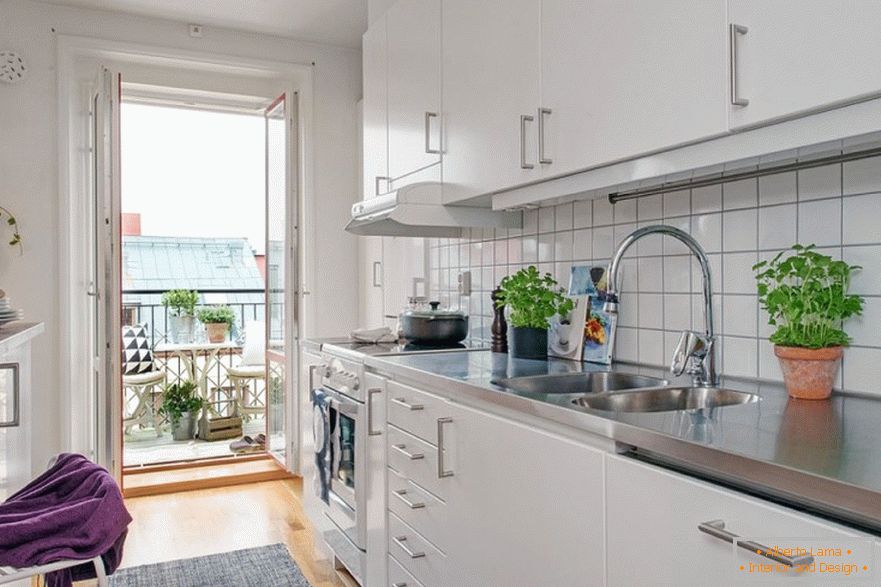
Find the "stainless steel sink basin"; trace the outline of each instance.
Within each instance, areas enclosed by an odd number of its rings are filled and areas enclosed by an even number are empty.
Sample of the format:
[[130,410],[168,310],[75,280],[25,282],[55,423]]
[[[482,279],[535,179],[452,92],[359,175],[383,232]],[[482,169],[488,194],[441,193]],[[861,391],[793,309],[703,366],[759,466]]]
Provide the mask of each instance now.
[[572,403],[580,407],[608,411],[633,412],[658,412],[703,409],[752,403],[759,400],[755,394],[722,388],[698,387],[660,387],[656,388],[588,395],[575,399]]
[[606,372],[552,374],[509,378],[496,381],[495,384],[518,392],[538,394],[577,394],[596,393],[619,390],[653,387],[665,385],[666,381],[657,378],[623,373]]

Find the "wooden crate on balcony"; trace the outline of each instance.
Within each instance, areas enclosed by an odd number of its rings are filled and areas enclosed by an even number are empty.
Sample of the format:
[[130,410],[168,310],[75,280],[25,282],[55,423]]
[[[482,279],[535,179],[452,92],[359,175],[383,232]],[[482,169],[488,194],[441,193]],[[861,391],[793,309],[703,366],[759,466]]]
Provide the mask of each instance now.
[[241,437],[243,433],[242,422],[242,418],[238,416],[222,417],[210,418],[204,415],[199,423],[199,439],[207,441],[215,441]]

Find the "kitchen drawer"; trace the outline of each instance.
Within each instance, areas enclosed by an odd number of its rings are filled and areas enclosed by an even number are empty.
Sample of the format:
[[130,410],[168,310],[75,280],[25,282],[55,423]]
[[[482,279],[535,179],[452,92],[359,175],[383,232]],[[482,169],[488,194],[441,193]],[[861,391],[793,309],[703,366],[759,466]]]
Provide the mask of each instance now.
[[388,476],[388,508],[442,551],[446,552],[447,546],[448,509],[446,504],[393,469],[389,469]]
[[388,381],[388,421],[398,427],[432,444],[437,445],[437,419],[450,416],[447,402],[442,398],[396,382]]
[[393,556],[388,555],[388,565],[389,573],[388,575],[390,587],[424,587],[423,584],[413,577]]
[[425,587],[446,587],[447,560],[445,555],[394,514],[389,512],[389,532],[388,549],[391,556]]
[[442,499],[445,499],[445,480],[438,477],[438,453],[436,447],[390,424],[387,437],[388,465],[403,476],[410,479]]

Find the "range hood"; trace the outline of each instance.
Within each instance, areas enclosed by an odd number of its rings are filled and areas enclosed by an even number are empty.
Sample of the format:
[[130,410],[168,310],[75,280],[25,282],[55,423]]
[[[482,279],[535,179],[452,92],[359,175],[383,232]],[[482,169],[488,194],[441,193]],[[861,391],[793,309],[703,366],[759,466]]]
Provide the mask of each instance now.
[[447,238],[460,238],[462,228],[522,228],[522,212],[500,212],[485,208],[442,204],[442,186],[434,181],[411,184],[394,191],[352,205],[352,219],[346,226],[347,231],[356,235],[373,236],[393,236]]

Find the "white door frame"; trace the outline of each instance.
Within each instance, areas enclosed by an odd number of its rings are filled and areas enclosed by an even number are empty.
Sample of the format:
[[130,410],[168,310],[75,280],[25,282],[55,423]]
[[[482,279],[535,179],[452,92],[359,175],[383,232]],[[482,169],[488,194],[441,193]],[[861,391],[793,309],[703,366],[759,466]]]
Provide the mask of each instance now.
[[[125,74],[127,68],[142,71],[146,69],[165,70],[182,69],[199,73],[254,79],[256,85],[270,87],[268,99],[283,92],[299,95],[296,156],[290,163],[297,171],[298,185],[294,186],[290,207],[300,219],[309,218],[314,208],[307,201],[313,191],[313,64],[281,62],[68,35],[58,35],[58,122],[60,262],[60,348],[69,350],[62,354],[61,402],[62,424],[61,434],[63,451],[88,452],[92,443],[91,432],[83,423],[92,421],[89,383],[90,379],[88,355],[84,342],[88,340],[88,268],[86,264],[88,236],[88,158],[84,149],[88,144],[90,77],[83,77],[83,71],[96,71],[98,66],[111,65]],[[297,238],[298,260],[290,265],[299,269],[296,278],[298,285],[289,304],[298,310],[303,308],[303,293],[313,270],[314,260],[303,245],[312,239],[309,228],[315,224],[308,221],[299,223]],[[299,399],[296,367],[288,383],[290,435],[293,440],[299,439]],[[305,317],[302,311],[296,311],[299,318],[288,350],[296,362],[298,343],[305,329]],[[295,449],[288,461],[290,470],[296,473],[300,464]]]

